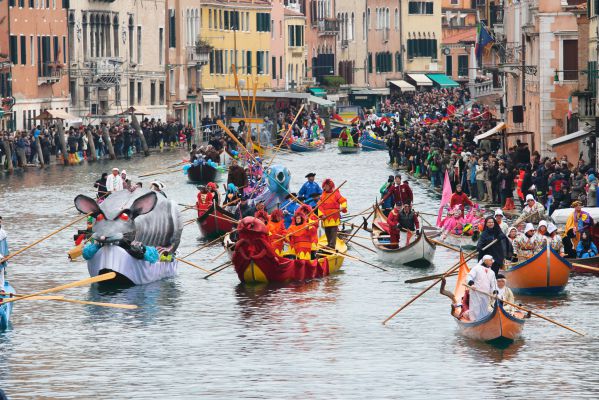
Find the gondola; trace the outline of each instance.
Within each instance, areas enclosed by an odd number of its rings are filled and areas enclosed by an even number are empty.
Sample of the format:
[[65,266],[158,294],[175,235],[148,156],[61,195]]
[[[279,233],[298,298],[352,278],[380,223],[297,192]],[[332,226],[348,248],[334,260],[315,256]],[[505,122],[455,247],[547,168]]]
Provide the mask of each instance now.
[[594,256],[596,257],[570,259],[572,266],[572,272],[579,274],[586,274],[599,275],[599,271],[595,271],[577,266],[576,264],[580,264],[591,267],[595,268],[599,268],[599,256]]
[[372,137],[368,132],[364,132],[360,138],[360,142],[364,151],[368,151],[387,150],[387,145],[385,140],[380,138]]
[[203,238],[214,238],[219,237],[232,230],[236,225],[230,220],[238,220],[235,216],[218,205],[214,204],[201,215],[196,220]]
[[507,286],[510,287],[515,294],[528,295],[554,295],[562,292],[567,284],[572,267],[568,260],[562,257],[554,250],[550,247],[546,246],[538,253],[532,257],[507,268],[504,273],[507,280]]
[[524,314],[519,311],[510,312],[504,307],[502,302],[495,300],[491,313],[479,320],[475,321],[471,321],[464,316],[463,298],[466,290],[465,285],[469,269],[467,265],[464,261],[463,255],[460,256],[463,263],[460,267],[454,292],[452,293],[444,289],[445,283],[444,281],[441,287],[441,293],[452,299],[452,307],[451,314],[456,320],[460,334],[465,337],[475,340],[483,341],[496,346],[504,347],[510,344],[521,335],[525,323]]
[[294,141],[289,144],[290,151],[291,150],[295,152],[310,152],[319,151],[324,149],[324,141],[323,141],[316,145],[312,145],[307,143],[299,143],[298,141]]
[[[0,331],[6,330],[9,326],[10,319],[13,307],[13,303],[12,302],[8,303],[0,304]],[[0,294],[0,298],[6,298],[10,297],[10,295],[15,293],[15,290],[6,280],[3,290],[4,290],[5,294],[1,295]]]
[[[291,255],[287,252],[281,256],[277,255],[270,244],[266,227],[261,221],[253,217],[247,217],[240,221],[238,232],[238,240],[234,243],[230,240],[228,234],[225,240],[225,245],[229,253],[239,279],[242,283],[253,284],[301,282],[324,277],[337,272],[341,269],[347,248],[343,240],[337,239],[336,250],[338,254],[328,252],[320,254],[321,256],[313,260],[301,260],[288,258],[284,255]],[[327,241],[324,235],[318,243],[322,246],[326,245]]]
[[[421,229],[420,234],[413,234],[409,244],[406,246],[393,249],[388,247],[389,240],[387,219],[378,205],[376,205],[375,210],[371,237],[380,259],[384,261],[394,263],[417,267],[427,267],[431,265],[434,255],[436,247],[424,233]],[[407,233],[402,231],[400,241],[400,246],[405,242]]]
[[452,233],[442,233],[438,240],[443,243],[451,246],[461,248],[465,250],[472,250],[476,249],[478,236],[470,235],[462,234],[464,235],[456,235]]
[[198,184],[204,184],[215,181],[218,170],[214,167],[204,163],[205,164],[191,165],[187,172],[188,182]]
[[362,148],[358,145],[352,146],[346,146],[338,145],[339,152],[342,154],[353,154],[358,153],[361,149]]

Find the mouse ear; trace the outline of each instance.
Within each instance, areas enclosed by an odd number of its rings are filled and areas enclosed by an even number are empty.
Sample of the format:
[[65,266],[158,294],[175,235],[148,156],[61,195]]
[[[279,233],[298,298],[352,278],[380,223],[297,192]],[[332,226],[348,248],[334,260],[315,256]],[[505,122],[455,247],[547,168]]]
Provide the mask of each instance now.
[[137,216],[146,214],[152,211],[156,205],[158,200],[155,192],[149,192],[140,197],[134,201],[130,209],[133,218],[136,218]]
[[96,201],[88,196],[82,195],[78,195],[74,200],[75,208],[82,213],[86,214],[90,214],[97,215],[100,211],[99,207]]

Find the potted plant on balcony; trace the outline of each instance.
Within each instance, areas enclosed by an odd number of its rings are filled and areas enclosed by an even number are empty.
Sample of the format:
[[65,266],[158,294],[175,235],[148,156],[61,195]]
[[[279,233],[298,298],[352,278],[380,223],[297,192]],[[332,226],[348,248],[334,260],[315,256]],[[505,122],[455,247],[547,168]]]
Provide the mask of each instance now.
[[213,48],[207,41],[202,39],[198,39],[195,46],[196,48],[196,53],[199,54],[207,54],[211,52]]

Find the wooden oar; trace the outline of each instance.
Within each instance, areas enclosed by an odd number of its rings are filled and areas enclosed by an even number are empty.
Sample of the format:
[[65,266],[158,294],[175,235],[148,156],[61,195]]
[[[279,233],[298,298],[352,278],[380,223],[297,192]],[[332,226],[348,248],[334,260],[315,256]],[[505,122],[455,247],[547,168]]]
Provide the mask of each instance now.
[[116,272],[110,272],[104,274],[98,275],[94,277],[84,279],[55,287],[19,297],[15,297],[0,299],[0,303],[5,303],[12,302],[46,294],[53,293],[71,288],[89,285],[99,282],[111,280],[116,277]]
[[369,206],[369,207],[363,210],[358,213],[354,214],[354,216],[354,217],[350,218],[348,221],[352,219],[356,216],[360,216],[367,212],[371,210],[372,206]]
[[[386,320],[382,321],[384,326],[388,321],[394,317],[400,312],[411,304],[428,291],[439,283],[446,277],[459,268],[469,260],[479,253],[475,250],[466,256],[464,260],[457,263],[445,272],[442,277],[435,280],[435,281],[406,303],[403,305],[390,316]],[[481,250],[485,250],[497,242],[497,238],[490,243]]]
[[180,257],[180,259],[184,259],[201,250],[210,246],[214,244],[218,241],[224,238],[228,233],[225,233],[225,234],[200,247],[184,256]]
[[375,250],[364,245],[360,243],[353,240],[347,240],[347,242],[349,242],[362,248],[374,253],[376,253],[376,251]]
[[166,174],[183,171],[183,169],[177,169],[175,170],[166,170],[140,175],[137,177],[141,178],[158,175]]
[[410,279],[403,282],[405,283],[409,283],[409,284],[422,282],[436,279],[440,278],[444,278],[457,275],[459,273],[457,272],[453,272],[447,275],[443,273],[441,274],[432,275],[418,278]]
[[207,279],[212,276],[228,268],[233,265],[232,262],[229,262],[225,264],[219,269],[218,269],[211,273],[203,277],[203,279]]
[[536,312],[519,305],[515,304],[503,299],[501,299],[494,295],[484,291],[478,289],[472,286],[469,286],[464,283],[463,285],[471,290],[485,295],[493,299],[501,301],[504,303],[536,316],[540,318],[563,328],[582,336],[585,336],[586,334],[578,331],[545,316]]
[[[364,218],[364,221],[362,229],[366,230],[367,232],[367,222],[370,217],[374,214],[376,210],[376,206],[373,206],[373,210],[371,212],[368,216]],[[352,236],[350,236],[348,240],[351,241],[358,231],[357,229]]]
[[371,237],[368,237],[360,235],[355,235],[347,233],[339,232],[338,235],[343,236],[347,236],[359,238],[367,240],[371,240]]
[[572,265],[579,268],[586,269],[590,271],[599,272],[599,268],[587,266],[583,264],[575,263],[572,262],[571,265]]
[[428,239],[428,240],[435,244],[457,252],[458,252],[462,251],[458,248],[451,246],[439,241],[429,238]]
[[[227,221],[232,223],[236,224],[240,221],[238,221],[226,216],[218,215],[214,214],[210,214],[211,216],[219,219]],[[200,210],[196,207],[192,206],[188,206],[187,205],[188,209],[192,209],[202,211],[206,211],[204,210]]]
[[[61,296],[53,295],[55,296],[34,296],[24,298],[27,300],[40,300],[57,301],[85,305],[89,305],[105,307],[113,308],[126,309],[136,309],[139,307],[136,305],[115,303],[99,302],[86,301],[73,299],[68,299]],[[14,296],[18,297],[22,297],[25,295],[18,294],[14,294]]]
[[384,271],[388,271],[388,270],[375,264],[365,261],[357,257],[349,255],[350,254],[339,252],[338,250],[330,248],[330,247],[322,245],[318,245],[318,251],[322,251],[326,253],[338,255],[342,257],[357,261]]
[[193,267],[201,270],[205,272],[210,273],[211,271],[206,269],[186,260],[180,258],[176,258],[176,260]]
[[60,228],[56,230],[36,241],[15,252],[8,255],[0,260],[0,264],[5,262],[9,260],[15,256],[22,253],[27,250],[33,247],[43,241],[62,231],[67,228],[86,218],[92,214],[90,213],[82,216],[72,221]]

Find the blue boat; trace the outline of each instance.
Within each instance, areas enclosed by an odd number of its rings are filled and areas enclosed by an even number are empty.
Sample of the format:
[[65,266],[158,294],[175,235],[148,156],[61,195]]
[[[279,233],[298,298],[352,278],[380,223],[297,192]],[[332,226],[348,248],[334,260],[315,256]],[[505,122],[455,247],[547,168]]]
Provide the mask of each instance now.
[[[4,304],[0,304],[0,331],[3,331],[7,329],[9,325],[10,317],[12,312],[13,304],[12,302]],[[9,293],[15,293],[15,289],[7,282],[5,281],[4,291],[8,294],[4,295],[0,295],[0,298],[6,298],[10,297]]]
[[298,143],[294,141],[290,143],[289,147],[292,151],[299,152],[309,152],[318,151],[324,149],[324,142],[322,145],[318,145],[314,146],[306,144]]
[[387,150],[387,146],[385,140],[372,137],[368,133],[364,133],[361,137],[360,142],[362,145],[362,150],[366,151]]

